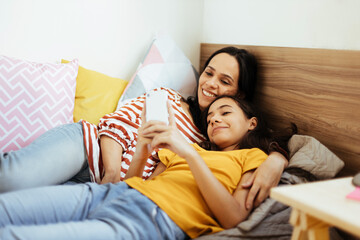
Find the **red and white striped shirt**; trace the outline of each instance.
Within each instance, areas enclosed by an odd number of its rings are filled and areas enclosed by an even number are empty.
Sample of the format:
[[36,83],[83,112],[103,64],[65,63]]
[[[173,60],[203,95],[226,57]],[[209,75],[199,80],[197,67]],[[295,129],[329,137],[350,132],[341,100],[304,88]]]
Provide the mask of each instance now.
[[[138,129],[141,124],[141,114],[144,104],[145,98],[145,94],[137,98],[127,101],[120,109],[113,113],[105,115],[100,121],[98,126],[85,121],[82,121],[84,133],[84,141],[87,152],[91,178],[94,182],[100,183],[103,172],[103,167],[99,142],[99,138],[101,135],[105,135],[113,139],[121,145],[123,149],[121,168],[121,180],[123,180],[128,170],[134,154],[135,152],[138,134]],[[205,138],[184,111],[181,106],[181,95],[177,92],[168,88],[157,88],[152,91],[165,90],[168,92],[168,98],[170,101],[174,111],[177,127],[182,134],[189,143],[200,143],[205,140]],[[154,170],[158,162],[155,150],[147,161],[143,174],[144,179],[148,178]]]

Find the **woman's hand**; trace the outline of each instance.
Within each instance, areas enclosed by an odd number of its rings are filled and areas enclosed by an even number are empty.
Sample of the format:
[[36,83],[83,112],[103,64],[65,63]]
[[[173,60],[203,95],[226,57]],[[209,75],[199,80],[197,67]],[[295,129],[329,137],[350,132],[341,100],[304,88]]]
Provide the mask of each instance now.
[[288,164],[288,160],[281,154],[277,152],[272,152],[264,162],[256,169],[254,173],[251,177],[246,183],[242,184],[242,187],[247,188],[251,188],[246,200],[246,209],[251,209],[252,207],[256,207],[260,205],[269,195],[271,188],[277,186],[280,180],[283,171]]

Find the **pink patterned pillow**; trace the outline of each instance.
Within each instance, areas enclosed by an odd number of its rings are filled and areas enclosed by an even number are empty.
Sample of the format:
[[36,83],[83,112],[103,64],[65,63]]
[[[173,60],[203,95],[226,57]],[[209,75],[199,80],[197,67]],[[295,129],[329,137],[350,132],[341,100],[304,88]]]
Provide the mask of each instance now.
[[0,152],[7,152],[12,150],[16,150],[29,144],[41,134],[54,127],[63,124],[73,122],[73,114],[77,71],[78,73],[78,59],[66,64],[36,63],[15,59],[0,55]]

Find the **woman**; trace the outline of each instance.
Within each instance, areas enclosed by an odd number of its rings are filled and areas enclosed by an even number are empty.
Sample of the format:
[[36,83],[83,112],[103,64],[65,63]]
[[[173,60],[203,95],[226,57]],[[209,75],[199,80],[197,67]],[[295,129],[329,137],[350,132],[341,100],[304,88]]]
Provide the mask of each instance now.
[[[138,175],[116,184],[99,185],[90,183],[70,186],[53,186],[0,194],[0,239],[184,239],[188,236],[192,238],[234,227],[240,222],[246,219],[251,209],[245,209],[245,201],[248,191],[240,184],[250,178],[254,171],[267,157],[266,153],[274,140],[261,117],[244,101],[231,97],[223,96],[213,102],[206,113],[207,131],[210,141],[206,150],[196,144],[190,145],[177,128],[173,111],[169,104],[169,126],[157,121],[144,122],[139,131],[138,145],[127,176]],[[160,162],[151,176],[145,181],[141,178],[149,153],[156,148],[166,148],[158,152]]]
[[[1,154],[0,183],[0,192],[38,186],[57,184],[70,180],[83,182],[90,181],[89,168],[91,175],[91,179],[99,183],[116,182],[124,178],[136,148],[137,136],[137,131],[141,122],[140,115],[143,106],[144,95],[130,102],[114,113],[104,116],[97,127],[84,121],[81,123],[66,125],[51,130],[25,148],[15,152]],[[187,101],[174,91],[168,90],[171,101],[175,111],[177,126],[190,143],[198,143],[205,140],[197,126],[199,126],[199,113],[203,111],[216,96],[225,95],[237,95],[250,100],[254,94],[257,71],[256,60],[251,54],[244,50],[230,47],[221,49],[213,54],[209,59],[199,80],[196,98]],[[286,159],[279,153],[273,152],[265,162],[258,169],[253,178],[248,181],[247,186],[252,186],[247,204],[250,208],[256,196],[255,205],[259,204],[268,196],[270,187],[277,185],[283,170],[287,163]],[[144,174],[144,179],[150,175],[158,161],[154,158],[154,154],[149,159]]]

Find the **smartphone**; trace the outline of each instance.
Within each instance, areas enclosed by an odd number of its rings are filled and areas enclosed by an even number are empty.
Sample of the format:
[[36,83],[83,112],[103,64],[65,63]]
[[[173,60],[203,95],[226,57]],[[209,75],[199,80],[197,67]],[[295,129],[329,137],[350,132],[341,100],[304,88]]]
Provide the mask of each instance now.
[[152,91],[146,94],[146,121],[155,120],[165,122],[168,126],[168,112],[167,103],[168,95],[166,91],[160,90],[158,91]]

